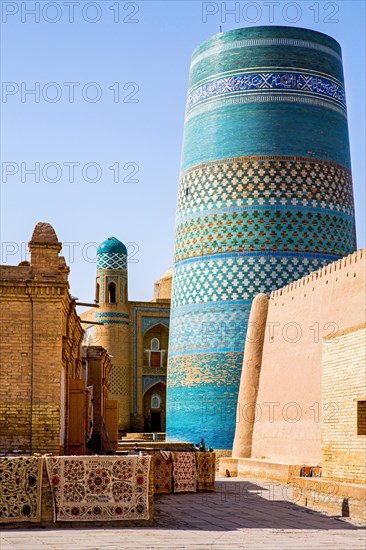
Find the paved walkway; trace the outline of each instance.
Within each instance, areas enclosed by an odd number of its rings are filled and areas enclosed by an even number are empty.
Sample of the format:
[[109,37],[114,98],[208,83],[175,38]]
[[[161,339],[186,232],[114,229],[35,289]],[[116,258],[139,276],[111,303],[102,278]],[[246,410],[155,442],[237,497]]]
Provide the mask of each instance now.
[[156,522],[154,528],[61,529],[3,530],[0,534],[0,550],[123,550],[127,549],[150,550],[179,550],[183,549],[198,550],[235,550],[240,549],[257,550],[323,550],[363,550],[366,546],[366,537],[361,525],[354,522],[337,519],[311,510],[299,507],[292,501],[289,487],[276,484],[253,482],[236,478],[218,480],[216,493],[160,495],[155,498],[155,514]]

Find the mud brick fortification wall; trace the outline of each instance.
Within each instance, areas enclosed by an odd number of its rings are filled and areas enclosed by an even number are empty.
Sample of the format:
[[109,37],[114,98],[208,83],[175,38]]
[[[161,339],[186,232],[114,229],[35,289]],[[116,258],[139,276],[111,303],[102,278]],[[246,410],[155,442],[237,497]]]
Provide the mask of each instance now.
[[[357,435],[357,400],[365,399],[366,392],[363,330],[354,330],[364,322],[365,270],[365,248],[273,292],[268,298],[268,313],[264,310],[262,322],[266,329],[259,333],[255,330],[259,325],[254,326],[250,334],[253,340],[246,345],[238,407],[238,414],[233,456],[289,464],[306,464],[314,466],[322,462],[322,438],[323,444],[324,475],[339,479],[361,479],[361,447],[365,445],[365,435]],[[258,360],[254,353],[249,354],[250,346],[264,346]],[[248,412],[248,405],[256,407],[256,414],[252,418]],[[251,392],[252,398],[249,404],[244,396]],[[256,369],[256,376],[251,376],[252,369]],[[258,306],[256,297],[253,308]]]

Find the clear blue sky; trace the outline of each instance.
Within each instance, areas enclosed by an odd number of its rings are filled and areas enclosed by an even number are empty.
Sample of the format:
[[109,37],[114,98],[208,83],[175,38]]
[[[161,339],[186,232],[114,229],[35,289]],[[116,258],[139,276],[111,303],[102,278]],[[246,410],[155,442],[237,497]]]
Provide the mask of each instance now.
[[[137,243],[129,248],[136,261],[129,264],[129,293],[132,300],[151,300],[154,283],[172,262],[177,184],[179,175],[185,101],[191,53],[197,45],[219,31],[220,23],[224,31],[239,27],[273,24],[307,27],[330,35],[339,41],[343,50],[357,219],[358,247],[365,245],[365,111],[365,2],[358,1],[239,2],[240,16],[220,13],[221,2],[211,2],[207,11],[218,12],[203,18],[203,3],[199,1],[163,1],[121,2],[118,15],[115,1],[90,2],[81,0],[74,7],[74,22],[70,22],[72,8],[61,1],[43,11],[46,2],[40,2],[40,21],[22,9],[23,2],[2,2],[2,81],[6,83],[6,102],[2,103],[2,159],[7,171],[19,171],[2,182],[1,203],[1,239],[3,243],[2,263],[17,265],[25,255],[20,252],[30,238],[33,228],[38,221],[48,221],[53,225],[60,240],[75,244],[64,247],[64,254],[71,269],[71,292],[83,300],[94,299],[95,245],[112,235],[127,243]],[[99,182],[87,182],[97,174],[92,166],[86,170],[86,179],[82,175],[82,168],[89,163],[97,163],[102,172]],[[40,182],[35,184],[33,176],[23,171],[37,162],[40,167]],[[39,83],[40,95],[38,103],[32,95],[21,95],[23,81],[23,92]],[[120,182],[113,182],[114,173],[109,166],[120,164]],[[77,162],[74,182],[70,181],[70,162]],[[128,178],[139,182],[121,181],[135,170],[137,164],[140,172]],[[81,83],[74,87],[74,103],[68,101],[73,85],[64,82]],[[120,101],[115,103],[117,88],[119,82]],[[102,95],[99,101],[90,102],[100,91]],[[33,9],[36,2],[26,2],[27,9]],[[227,9],[233,8],[236,2],[226,2]],[[132,103],[123,102],[123,98],[138,99]],[[48,163],[58,163],[60,170],[51,165],[47,168]],[[61,177],[58,182],[44,181],[57,177]],[[98,86],[84,86],[94,81]],[[123,89],[124,84],[136,83]],[[59,101],[51,102],[59,94]]]

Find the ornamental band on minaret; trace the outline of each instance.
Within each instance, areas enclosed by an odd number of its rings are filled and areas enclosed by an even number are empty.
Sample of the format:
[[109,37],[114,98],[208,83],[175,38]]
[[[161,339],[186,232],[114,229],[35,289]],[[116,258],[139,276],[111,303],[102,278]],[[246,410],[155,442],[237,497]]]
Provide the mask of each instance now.
[[218,34],[197,48],[192,57],[186,112],[182,159],[177,205],[175,255],[169,350],[167,412],[167,433],[169,438],[196,442],[202,437],[219,449],[232,449],[235,424],[235,413],[249,312],[253,298],[260,292],[270,292],[354,251],[356,247],[350,156],[341,48],[333,38],[317,32],[298,28],[272,26],[240,29]]

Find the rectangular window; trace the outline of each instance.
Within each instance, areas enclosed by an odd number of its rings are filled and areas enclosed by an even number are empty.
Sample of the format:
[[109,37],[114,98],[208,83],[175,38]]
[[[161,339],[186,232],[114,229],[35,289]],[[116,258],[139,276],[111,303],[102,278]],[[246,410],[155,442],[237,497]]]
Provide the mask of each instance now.
[[160,367],[161,365],[161,354],[162,353],[158,352],[151,351],[151,367]]
[[365,400],[363,401],[358,401],[357,404],[357,434],[360,435],[366,435],[366,402]]

